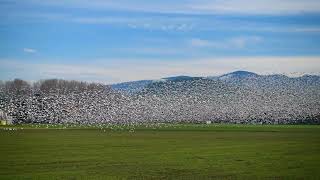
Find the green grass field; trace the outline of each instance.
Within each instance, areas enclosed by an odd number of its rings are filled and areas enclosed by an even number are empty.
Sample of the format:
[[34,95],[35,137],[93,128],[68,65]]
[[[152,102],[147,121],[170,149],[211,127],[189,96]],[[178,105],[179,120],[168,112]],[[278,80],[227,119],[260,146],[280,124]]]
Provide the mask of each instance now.
[[320,179],[320,126],[296,125],[214,125],[164,125],[158,126],[141,126],[131,127],[109,126],[100,127],[70,126],[66,128],[62,126],[37,126],[31,125],[9,126],[0,126],[0,179]]

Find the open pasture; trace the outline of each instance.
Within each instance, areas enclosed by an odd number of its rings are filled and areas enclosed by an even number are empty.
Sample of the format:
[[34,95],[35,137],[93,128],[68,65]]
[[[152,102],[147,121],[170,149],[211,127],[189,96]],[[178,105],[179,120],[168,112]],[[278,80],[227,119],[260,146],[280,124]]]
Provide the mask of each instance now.
[[178,124],[155,124],[153,125],[119,126],[113,125],[106,126],[46,125],[30,125],[0,126],[0,179],[139,179],[143,178],[150,179],[252,179],[320,179],[320,126],[298,125],[232,125],[218,124],[204,125]]

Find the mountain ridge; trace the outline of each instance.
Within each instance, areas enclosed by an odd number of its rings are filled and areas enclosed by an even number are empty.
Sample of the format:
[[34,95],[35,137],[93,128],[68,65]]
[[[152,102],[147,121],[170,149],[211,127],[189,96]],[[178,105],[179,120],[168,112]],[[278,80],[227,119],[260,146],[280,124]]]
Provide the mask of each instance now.
[[134,93],[140,91],[149,85],[153,83],[162,82],[168,81],[173,82],[190,81],[200,79],[206,79],[217,80],[235,84],[247,84],[245,85],[264,84],[262,83],[269,84],[275,83],[282,84],[280,83],[287,84],[283,81],[304,81],[307,83],[320,83],[320,75],[315,75],[305,74],[301,76],[295,77],[290,77],[286,75],[280,74],[276,74],[262,75],[248,71],[240,70],[236,71],[217,76],[209,76],[205,77],[193,76],[189,76],[183,75],[166,77],[156,80],[142,80],[123,82],[110,85],[115,90],[128,93]]

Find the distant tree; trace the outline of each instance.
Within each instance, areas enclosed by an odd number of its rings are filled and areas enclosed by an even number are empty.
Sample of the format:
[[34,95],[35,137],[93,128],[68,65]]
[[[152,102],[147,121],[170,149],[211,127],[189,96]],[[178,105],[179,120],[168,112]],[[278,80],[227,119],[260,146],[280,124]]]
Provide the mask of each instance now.
[[16,79],[12,81],[7,81],[4,86],[4,92],[8,94],[12,94],[13,96],[17,96],[30,95],[31,91],[32,93],[32,88],[30,84],[27,82],[20,79]]
[[39,82],[39,90],[44,93],[52,93],[56,91],[58,80],[56,79],[50,79],[48,80],[43,80]]
[[13,117],[15,122],[28,122],[28,110],[30,102],[30,98],[32,93],[32,86],[27,82],[20,79],[16,79],[14,80],[5,82],[1,95],[1,103],[3,107],[3,110],[11,116]]

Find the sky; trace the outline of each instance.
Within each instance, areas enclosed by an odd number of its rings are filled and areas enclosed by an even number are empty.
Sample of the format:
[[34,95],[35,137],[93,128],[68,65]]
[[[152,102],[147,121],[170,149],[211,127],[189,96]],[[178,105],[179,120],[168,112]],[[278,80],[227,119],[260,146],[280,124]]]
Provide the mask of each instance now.
[[20,0],[0,0],[0,80],[11,80],[15,78],[19,78],[30,81],[55,78],[99,82],[107,84],[144,79],[157,79],[170,76],[182,75],[199,76],[214,76],[238,70],[245,70],[255,72],[259,74],[285,74],[291,76],[300,76],[304,74],[320,74],[320,0],[314,0],[166,0]]

